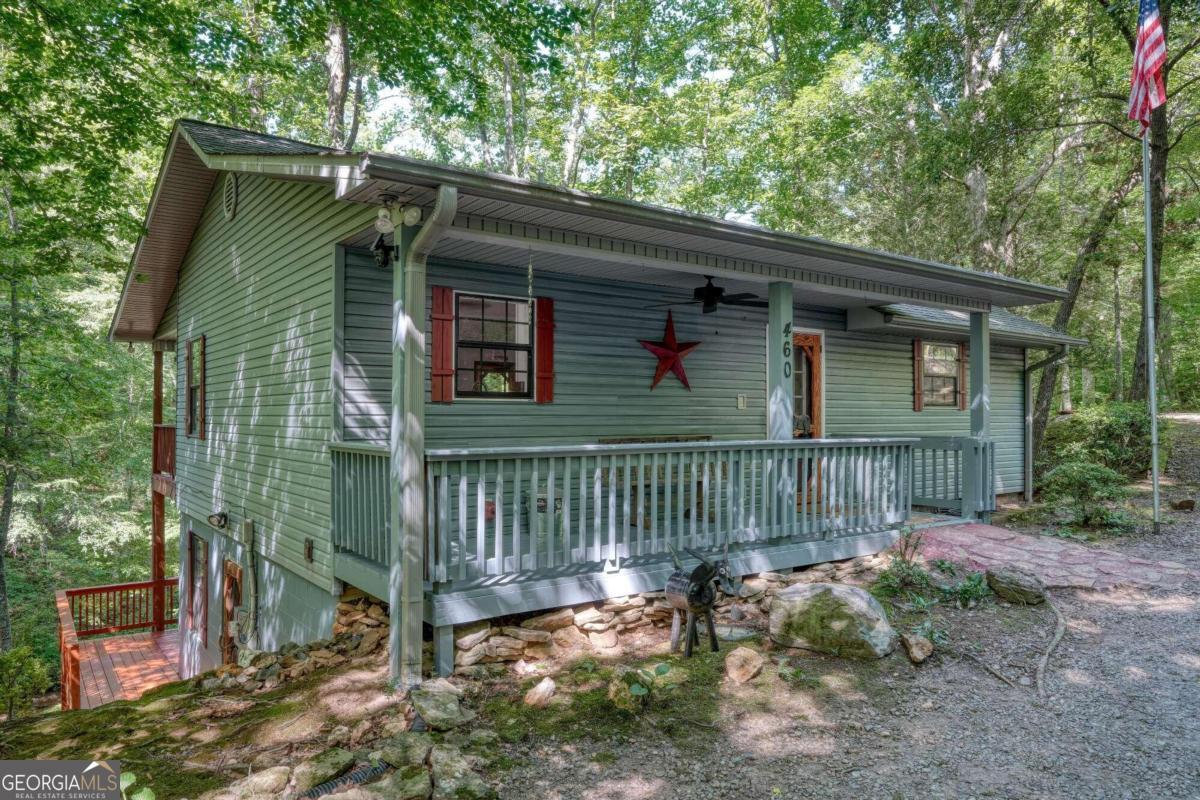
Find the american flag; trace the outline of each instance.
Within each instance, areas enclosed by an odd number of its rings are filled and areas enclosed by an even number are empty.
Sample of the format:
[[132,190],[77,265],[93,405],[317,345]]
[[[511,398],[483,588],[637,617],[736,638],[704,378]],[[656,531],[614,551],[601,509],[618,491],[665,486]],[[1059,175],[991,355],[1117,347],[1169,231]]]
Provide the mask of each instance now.
[[1150,123],[1151,112],[1166,101],[1166,93],[1162,72],[1166,62],[1166,42],[1160,18],[1157,0],[1141,0],[1131,79],[1131,90],[1127,117],[1140,122],[1140,135],[1144,134]]

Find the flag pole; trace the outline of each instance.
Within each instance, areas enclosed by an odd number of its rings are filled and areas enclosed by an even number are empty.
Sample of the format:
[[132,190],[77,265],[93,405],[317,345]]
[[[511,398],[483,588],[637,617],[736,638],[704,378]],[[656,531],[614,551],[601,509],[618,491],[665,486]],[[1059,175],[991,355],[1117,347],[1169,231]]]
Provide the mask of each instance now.
[[1144,128],[1142,135],[1142,168],[1144,203],[1145,244],[1144,283],[1144,318],[1147,388],[1147,398],[1150,416],[1151,440],[1151,473],[1153,497],[1153,533],[1160,532],[1159,443],[1157,409],[1156,358],[1156,344],[1154,302],[1150,169],[1149,128]]

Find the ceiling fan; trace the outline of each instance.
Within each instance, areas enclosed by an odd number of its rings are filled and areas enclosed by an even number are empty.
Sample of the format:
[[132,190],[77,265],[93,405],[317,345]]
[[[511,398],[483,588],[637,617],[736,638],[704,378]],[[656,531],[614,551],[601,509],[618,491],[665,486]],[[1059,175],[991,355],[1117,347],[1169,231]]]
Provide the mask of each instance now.
[[703,313],[713,313],[721,305],[763,308],[768,308],[768,303],[752,293],[741,293],[727,294],[725,288],[714,285],[712,276],[705,276],[706,284],[693,290],[691,299],[680,299],[654,305],[651,308],[682,304],[701,304]]

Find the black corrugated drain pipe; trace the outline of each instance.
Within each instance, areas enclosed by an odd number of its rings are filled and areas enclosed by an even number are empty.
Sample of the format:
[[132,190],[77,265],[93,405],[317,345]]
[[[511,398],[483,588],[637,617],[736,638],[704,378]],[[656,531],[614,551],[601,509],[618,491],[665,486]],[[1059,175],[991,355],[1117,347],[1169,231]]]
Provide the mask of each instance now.
[[340,789],[352,785],[362,785],[384,774],[390,768],[385,764],[363,766],[339,777],[316,786],[299,795],[303,800],[312,800]]

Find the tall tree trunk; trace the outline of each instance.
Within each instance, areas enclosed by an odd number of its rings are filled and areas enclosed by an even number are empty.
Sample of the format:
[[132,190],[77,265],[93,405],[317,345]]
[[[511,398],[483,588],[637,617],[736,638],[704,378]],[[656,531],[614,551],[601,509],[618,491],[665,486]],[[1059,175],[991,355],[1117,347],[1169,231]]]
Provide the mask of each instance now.
[[327,71],[327,100],[326,130],[331,146],[339,149],[345,147],[346,142],[345,127],[345,109],[349,90],[350,68],[350,53],[347,27],[344,21],[335,18],[330,21],[327,33],[326,67]]
[[517,154],[514,125],[513,83],[511,58],[507,54],[502,57],[503,71],[504,130],[505,136],[505,167],[508,175],[517,176]]
[[355,79],[352,105],[351,125],[345,141],[344,147],[349,150],[353,149],[355,145],[359,131],[363,107],[363,79],[361,75],[357,75]]
[[1113,399],[1118,402],[1122,401],[1124,396],[1122,315],[1121,308],[1120,261],[1115,261],[1113,267],[1114,338],[1114,351],[1113,362],[1114,372]]
[[1060,375],[1060,414],[1065,415],[1073,414],[1072,389],[1070,374],[1070,367],[1069,363],[1065,362],[1059,367]]
[[[1060,301],[1053,327],[1062,332],[1066,331],[1089,268],[1128,194],[1139,181],[1141,170],[1135,167],[1129,171],[1113,189],[1093,220],[1087,236],[1078,251],[1067,281],[1067,297]],[[1039,386],[1034,408],[1033,431],[1033,450],[1035,455],[1040,451],[1058,380],[1058,365],[1052,365],[1045,368]]]
[[[6,652],[13,647],[11,621],[6,582],[6,562],[8,539],[11,528],[17,476],[16,438],[18,429],[18,388],[22,337],[18,285],[16,279],[9,277],[9,339],[10,355],[7,367],[2,439],[4,483],[2,501],[3,505],[0,509],[0,652]],[[10,226],[15,223],[10,204]]]
[[[247,75],[246,82],[247,94],[251,101],[249,111],[250,126],[257,129],[264,129],[267,111],[265,104],[265,94],[267,82],[267,76],[263,73],[256,70]],[[244,13],[247,36],[258,45],[262,46],[262,26],[256,3],[250,2],[245,5]]]
[[490,140],[487,122],[481,119],[478,124],[478,128],[481,147],[481,157],[483,166],[486,171],[493,171],[493,165]]

